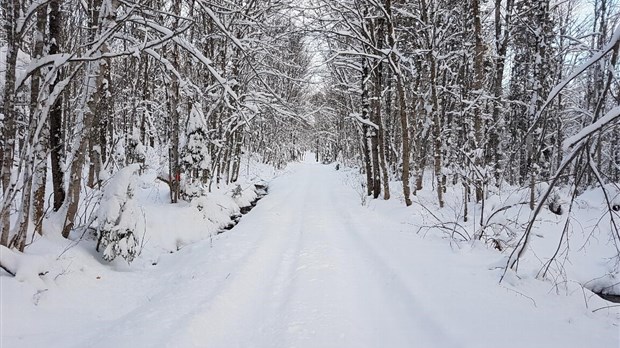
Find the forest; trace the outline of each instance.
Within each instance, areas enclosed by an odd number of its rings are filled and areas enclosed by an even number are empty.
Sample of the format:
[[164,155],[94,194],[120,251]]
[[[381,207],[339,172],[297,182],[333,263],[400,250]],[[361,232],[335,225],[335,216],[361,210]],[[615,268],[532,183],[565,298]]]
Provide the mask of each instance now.
[[[162,249],[168,251],[216,235],[245,206],[267,193],[250,173],[256,170],[283,171],[292,162],[311,160],[349,174],[349,185],[364,207],[376,201],[394,201],[394,208],[427,215],[431,221],[418,225],[418,232],[432,231],[454,242],[479,243],[503,255],[501,279],[517,270],[532,243],[552,218],[558,233],[547,259],[542,260],[535,278],[567,278],[564,266],[570,258],[572,238],[590,240],[594,230],[607,247],[604,281],[595,286],[583,285],[595,292],[620,296],[620,81],[620,2],[613,0],[131,0],[2,0],[0,42],[0,261],[3,275],[14,277],[41,240],[60,238],[73,246],[83,240],[106,263],[118,257],[129,263],[139,258],[153,221],[144,210],[140,190],[153,186],[163,193],[161,213],[191,207],[216,226],[211,231]],[[596,197],[596,222],[583,228],[584,197]],[[574,237],[576,226],[581,226],[583,237]]]

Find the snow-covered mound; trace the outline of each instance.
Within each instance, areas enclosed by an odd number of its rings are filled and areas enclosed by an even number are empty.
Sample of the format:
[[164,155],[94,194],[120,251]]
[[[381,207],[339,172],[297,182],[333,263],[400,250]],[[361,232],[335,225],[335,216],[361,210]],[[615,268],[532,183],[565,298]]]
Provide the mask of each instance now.
[[72,231],[69,241],[59,236],[61,222],[54,213],[44,223],[44,236],[36,235],[22,254],[3,247],[0,256],[3,276],[12,275],[27,288],[36,291],[53,287],[54,280],[76,267],[89,266],[94,268],[109,267],[115,269],[138,270],[157,263],[161,255],[177,251],[193,243],[210,238],[237,223],[242,209],[253,204],[262,190],[255,187],[254,183],[265,184],[277,174],[273,168],[253,160],[252,170],[247,169],[237,182],[226,185],[214,185],[213,190],[203,196],[175,204],[170,204],[169,185],[157,179],[157,169],[151,168],[142,173],[138,164],[128,166],[120,170],[105,181],[101,192],[87,188],[85,202],[80,208],[80,216],[91,216],[89,227],[84,231]]

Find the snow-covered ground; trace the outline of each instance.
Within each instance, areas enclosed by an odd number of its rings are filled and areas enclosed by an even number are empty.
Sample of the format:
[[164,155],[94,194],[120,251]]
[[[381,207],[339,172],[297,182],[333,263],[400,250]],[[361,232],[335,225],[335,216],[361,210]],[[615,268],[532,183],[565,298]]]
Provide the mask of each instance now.
[[[450,243],[438,233],[418,234],[419,226],[424,224],[419,206],[406,207],[397,199],[373,202],[362,206],[353,174],[330,166],[307,162],[291,164],[284,173],[270,183],[270,193],[231,231],[191,244],[184,244],[174,253],[142,256],[129,267],[118,261],[108,265],[90,248],[73,247],[68,252],[75,262],[64,263],[66,270],[38,285],[4,275],[0,276],[2,296],[1,347],[390,347],[620,347],[620,311],[572,281],[558,294],[556,285],[527,275],[509,273],[503,283],[497,284],[503,270],[496,267],[506,256],[480,243]],[[168,228],[190,228],[177,208],[161,209],[149,229],[165,223]],[[43,250],[64,242],[52,238],[39,241]],[[201,223],[194,218],[189,224]]]

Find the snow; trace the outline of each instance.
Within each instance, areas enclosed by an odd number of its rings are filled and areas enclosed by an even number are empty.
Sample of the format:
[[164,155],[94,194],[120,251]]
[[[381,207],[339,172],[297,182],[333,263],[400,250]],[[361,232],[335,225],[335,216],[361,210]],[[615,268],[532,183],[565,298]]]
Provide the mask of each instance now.
[[365,119],[358,113],[352,113],[350,116],[362,124],[373,128],[378,130],[379,129],[378,125],[367,119]]
[[[310,162],[315,157],[306,155],[308,162],[293,164],[269,184],[269,194],[229,232],[196,240],[192,231],[177,252],[169,253],[155,250],[167,245],[166,236],[183,236],[184,232],[210,228],[192,206],[155,204],[168,193],[145,188],[147,180],[135,194],[147,213],[147,229],[152,236],[143,253],[129,266],[120,260],[104,264],[86,241],[67,249],[68,241],[44,237],[26,251],[36,256],[56,250],[64,262],[51,263],[47,274],[39,278],[47,286],[44,290],[4,274],[0,275],[2,300],[1,347],[170,347],[604,347],[617,347],[620,343],[620,312],[617,306],[593,311],[611,305],[569,278],[557,293],[558,284],[533,278],[526,258],[519,273],[509,272],[503,283],[498,285],[506,255],[477,242],[453,242],[433,230],[416,233],[431,217],[422,207],[426,194],[420,190],[413,206],[406,208],[398,198],[389,201],[373,200],[362,206],[356,187],[358,172]],[[232,206],[229,187],[207,197],[210,211],[217,205],[211,196],[225,195],[222,209]],[[597,195],[591,192],[581,200],[595,204]],[[530,249],[535,251],[540,243],[533,242]],[[433,214],[447,214],[449,207]]]
[[19,282],[26,282],[33,285],[36,289],[41,289],[45,288],[45,285],[38,275],[45,273],[47,265],[50,261],[49,258],[37,256],[26,256],[20,253],[14,251],[4,246],[0,245],[0,262],[7,270],[15,275],[15,280]]

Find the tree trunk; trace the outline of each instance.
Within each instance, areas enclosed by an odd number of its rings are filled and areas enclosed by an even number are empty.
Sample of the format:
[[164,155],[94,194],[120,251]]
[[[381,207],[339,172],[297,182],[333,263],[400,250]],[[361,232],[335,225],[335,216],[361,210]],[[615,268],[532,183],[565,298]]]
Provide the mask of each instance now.
[[[35,215],[34,220],[39,222],[42,218],[44,206],[45,190],[46,162],[46,138],[45,133],[35,139],[34,134],[39,122],[38,117],[41,71],[39,70],[33,73],[31,80],[30,111],[30,118],[28,128],[28,134],[23,152],[27,160],[23,162],[23,177],[22,200],[21,207],[19,211],[17,231],[11,244],[22,252],[24,249],[30,222],[30,213],[33,204],[37,204],[34,209]],[[37,12],[37,19],[35,35],[35,46],[33,52],[34,57],[38,59],[42,57],[44,43],[43,39],[47,18],[47,6],[42,6]],[[35,202],[33,202],[32,195],[33,189],[35,192]],[[37,223],[38,227],[38,233],[41,233],[40,227],[40,223]]]
[[[378,131],[379,159],[379,163],[382,175],[383,188],[384,200],[388,200],[390,197],[389,182],[389,174],[387,168],[386,160],[385,137],[385,132],[383,118],[381,113],[382,107],[382,98],[383,86],[382,82],[383,74],[383,63],[378,60],[375,72],[375,98],[376,102],[375,107],[375,117],[378,128],[377,133]],[[377,18],[377,47],[383,50],[384,42],[384,35],[385,37],[384,28],[385,22],[384,18]]]
[[32,137],[36,126],[31,124],[29,128],[28,144],[25,145],[27,149],[26,152],[26,156],[27,160],[23,163],[23,168],[24,172],[23,176],[22,201],[18,216],[17,227],[17,231],[14,235],[9,247],[15,247],[20,251],[24,251],[30,219],[30,212],[32,204],[32,185],[33,181],[32,174],[32,168],[34,165],[34,156],[30,141],[34,140]]
[[412,203],[410,196],[409,178],[410,176],[410,165],[409,160],[410,156],[408,120],[406,100],[405,97],[404,84],[402,76],[398,76],[398,83],[397,85],[399,97],[400,109],[399,113],[400,115],[402,146],[402,156],[403,160],[402,167],[402,177],[401,177],[403,188],[403,192],[406,206],[410,206]]
[[412,203],[410,196],[410,188],[409,184],[410,170],[410,152],[409,129],[409,122],[407,113],[407,109],[404,78],[400,69],[399,57],[395,54],[396,46],[394,20],[392,12],[392,0],[385,0],[385,8],[386,12],[388,45],[392,51],[388,57],[392,71],[396,75],[397,83],[397,90],[399,102],[399,114],[401,129],[402,155],[402,174],[401,178],[403,187],[403,193],[406,206],[410,206]]
[[[372,162],[372,166],[373,198],[377,199],[380,194],[381,190],[381,177],[380,173],[379,152],[379,138],[378,134],[379,132],[376,127],[370,127],[370,132],[369,137]],[[378,126],[377,122],[381,122],[374,116],[372,122]]]
[[[180,192],[180,158],[179,154],[180,136],[180,123],[179,106],[180,108],[179,82],[175,74],[171,74],[171,85],[169,99],[169,109],[171,133],[171,141],[169,155],[169,164],[171,188],[171,203],[178,203]],[[179,58],[178,49],[175,44],[172,49],[172,54],[171,61],[174,66],[179,66]],[[181,16],[180,2],[174,1],[172,8],[172,13],[178,16]],[[178,27],[180,19],[176,18],[176,26]]]
[[502,163],[503,159],[500,144],[500,137],[503,132],[503,117],[501,116],[503,107],[502,99],[503,95],[503,84],[506,55],[508,47],[509,37],[514,0],[507,0],[505,5],[504,26],[502,31],[502,0],[495,0],[495,6],[494,10],[495,20],[495,39],[496,53],[494,74],[493,81],[493,98],[492,127],[489,127],[489,135],[487,157],[487,162],[493,162],[495,167],[495,176],[496,180],[500,180],[500,174],[504,166]]
[[[484,149],[483,138],[484,131],[482,117],[482,107],[480,104],[482,100],[484,76],[483,66],[484,50],[484,44],[482,38],[482,31],[480,15],[480,5],[479,0],[472,0],[472,13],[474,25],[474,35],[475,39],[474,56],[474,74],[473,89],[475,94],[476,102],[474,106],[474,128],[475,144],[474,148],[477,150]],[[483,179],[480,174],[476,174],[475,189],[475,197],[477,203],[483,200]],[[484,158],[482,152],[477,151],[474,160],[474,165],[480,172],[484,172],[482,167]]]
[[[364,123],[362,126],[363,134],[363,148],[367,182],[367,196],[373,194],[374,188],[374,180],[373,169],[371,159],[371,148],[369,139],[371,133],[370,126]],[[361,97],[362,101],[362,112],[361,117],[365,120],[369,119],[369,108],[367,80],[369,76],[369,69],[367,60],[363,57],[362,66],[362,93]]]
[[[53,211],[58,211],[64,203],[65,198],[64,175],[62,163],[64,138],[63,131],[63,106],[64,102],[61,94],[56,101],[50,110],[49,117],[49,127],[50,139],[49,144],[50,148],[51,168],[53,191]],[[60,7],[61,0],[51,0],[49,4],[50,9],[49,14],[49,30],[50,44],[49,53],[50,55],[59,53],[59,49],[62,42],[62,21]],[[61,73],[59,72],[50,86],[50,93],[60,80]]]
[[3,109],[4,119],[1,125],[2,140],[0,140],[2,147],[0,151],[2,159],[0,171],[3,194],[3,203],[0,212],[0,227],[1,231],[0,240],[0,245],[7,246],[9,241],[10,227],[10,209],[15,196],[16,183],[11,181],[11,177],[13,169],[16,138],[16,123],[17,113],[15,109],[16,62],[19,49],[19,41],[20,39],[15,31],[15,27],[20,13],[20,2],[17,0],[7,0],[5,3],[5,21],[4,26],[7,41],[4,94],[4,104]]
[[178,108],[179,100],[179,82],[173,74],[170,90],[169,99],[169,111],[171,134],[169,153],[169,168],[171,185],[170,186],[171,190],[170,195],[171,199],[171,203],[177,203],[179,198],[180,188],[180,174],[179,151],[179,127],[180,125]]
[[442,141],[441,137],[442,127],[440,115],[438,108],[436,85],[436,70],[437,68],[435,60],[432,54],[429,54],[428,63],[430,64],[431,102],[431,109],[429,117],[433,120],[433,133],[434,155],[434,171],[437,187],[437,195],[440,208],[443,208],[444,204],[443,196],[445,187],[443,178],[442,167]]
[[[67,200],[65,201],[66,211],[65,220],[63,225],[62,234],[63,238],[68,238],[71,231],[75,224],[75,220],[79,205],[80,194],[82,178],[82,172],[85,161],[86,153],[88,149],[88,132],[91,127],[92,112],[84,112],[82,116],[77,119],[82,119],[83,125],[83,130],[77,136],[79,140],[76,142],[77,146],[73,153],[73,160],[71,164],[68,190],[67,195]],[[85,96],[93,91],[88,91],[89,87],[85,87]],[[92,77],[86,77],[86,80],[92,79]],[[86,86],[91,82],[87,82]]]
[[[46,122],[43,126],[40,136],[35,141],[34,169],[32,186],[33,186],[33,218],[36,233],[42,234],[42,221],[44,213],[45,199],[45,189],[47,173],[47,155],[49,148],[49,130]],[[48,6],[44,5],[37,12],[37,21],[36,26],[34,54],[35,58],[40,58],[43,54],[45,29],[47,24],[47,10]],[[37,70],[31,77],[31,108],[30,117],[34,120],[36,114],[39,114],[35,111],[40,107],[39,96],[41,90],[40,86],[41,82],[41,71]]]
[[[373,185],[372,189],[373,193],[373,198],[378,198],[381,191],[381,182],[379,154],[379,130],[381,121],[380,116],[380,95],[377,94],[376,85],[375,87],[374,110],[370,110],[370,105],[368,105],[369,109],[370,119],[375,126],[369,127],[369,138],[371,155],[372,165],[372,181]],[[381,80],[377,76],[378,73],[375,69],[374,73],[376,78],[375,81]]]

